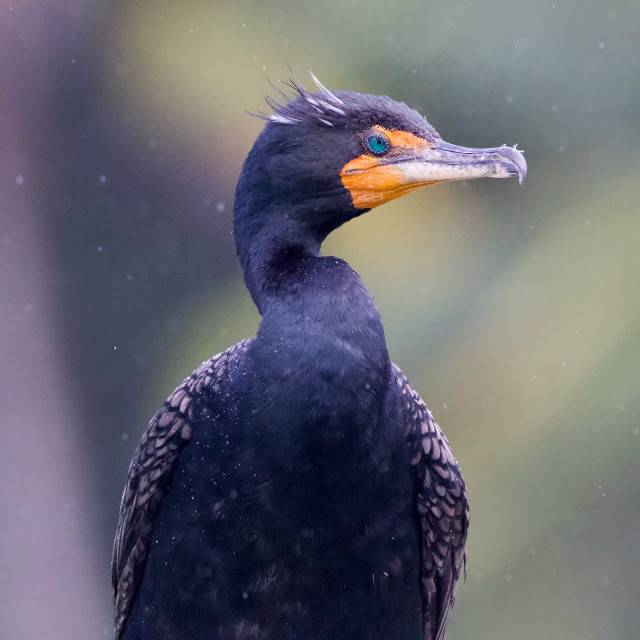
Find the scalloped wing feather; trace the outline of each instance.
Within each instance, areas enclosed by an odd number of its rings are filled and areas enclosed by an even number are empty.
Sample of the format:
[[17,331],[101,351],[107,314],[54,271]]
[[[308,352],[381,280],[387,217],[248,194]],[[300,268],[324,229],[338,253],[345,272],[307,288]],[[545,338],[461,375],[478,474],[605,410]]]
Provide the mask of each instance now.
[[181,383],[152,419],[137,448],[129,468],[127,481],[122,497],[119,520],[114,543],[112,561],[112,581],[114,593],[116,639],[122,635],[142,577],[149,549],[155,518],[166,486],[182,450],[191,438],[194,425],[194,418],[200,418],[207,414],[221,388],[221,382],[229,375],[230,363],[245,351],[250,340],[245,340],[205,362],[188,378]]
[[412,462],[417,468],[419,480],[416,507],[421,533],[421,579],[422,585],[424,634],[425,640],[443,640],[449,610],[453,606],[455,585],[462,571],[466,572],[465,544],[469,520],[469,510],[464,481],[447,439],[420,397],[397,366],[393,364],[393,373],[402,397],[408,440],[412,449]]

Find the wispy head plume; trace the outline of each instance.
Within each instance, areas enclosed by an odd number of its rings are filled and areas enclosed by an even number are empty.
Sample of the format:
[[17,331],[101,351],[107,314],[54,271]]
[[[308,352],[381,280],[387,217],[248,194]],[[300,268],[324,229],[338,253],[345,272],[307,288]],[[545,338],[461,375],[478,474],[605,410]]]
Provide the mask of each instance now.
[[294,76],[282,83],[292,91],[289,95],[269,81],[269,83],[278,96],[278,100],[268,96],[264,99],[274,113],[268,114],[263,113],[251,114],[266,121],[286,125],[298,124],[311,117],[327,126],[334,126],[334,120],[338,117],[347,116],[344,103],[338,96],[326,88],[311,71],[308,72],[319,91],[314,93],[307,91],[299,80]]

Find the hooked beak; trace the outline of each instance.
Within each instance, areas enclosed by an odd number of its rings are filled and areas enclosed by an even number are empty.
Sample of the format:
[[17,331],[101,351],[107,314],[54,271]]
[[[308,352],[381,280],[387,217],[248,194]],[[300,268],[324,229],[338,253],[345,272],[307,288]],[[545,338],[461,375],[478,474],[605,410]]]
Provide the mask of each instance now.
[[506,178],[517,175],[521,185],[527,173],[527,166],[523,154],[515,147],[502,146],[497,148],[470,148],[454,145],[440,140],[432,147],[427,147],[412,159],[406,162],[400,162],[397,166],[410,182],[426,182],[460,180],[489,177],[494,178]]
[[503,146],[495,148],[469,148],[450,144],[439,139],[434,143],[412,137],[412,144],[394,148],[387,156],[376,158],[366,154],[353,160],[343,167],[341,177],[344,186],[350,191],[355,208],[372,208],[419,188],[440,182],[481,178],[506,178],[517,175],[521,184],[526,176],[527,166],[522,152],[514,147]]

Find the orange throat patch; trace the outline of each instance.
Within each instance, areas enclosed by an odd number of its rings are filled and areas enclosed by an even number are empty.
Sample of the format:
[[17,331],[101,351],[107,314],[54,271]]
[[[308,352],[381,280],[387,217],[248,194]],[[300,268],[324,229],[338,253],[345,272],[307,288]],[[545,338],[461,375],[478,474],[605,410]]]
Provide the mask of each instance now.
[[343,185],[351,194],[354,207],[360,209],[375,207],[402,196],[414,190],[433,184],[432,182],[416,183],[405,183],[403,173],[393,165],[379,165],[366,169],[354,169],[349,166],[367,156],[362,156],[345,165],[340,175]]
[[[340,175],[343,185],[351,194],[353,205],[357,209],[373,208],[413,191],[435,182],[416,182],[408,177],[400,165],[389,163],[384,163],[384,157],[378,157],[372,154],[364,153],[343,166]],[[372,129],[381,131],[388,137],[391,144],[391,152],[396,151],[405,152],[408,161],[412,155],[417,155],[425,148],[431,146],[429,142],[411,133],[404,131],[390,131],[377,126]]]

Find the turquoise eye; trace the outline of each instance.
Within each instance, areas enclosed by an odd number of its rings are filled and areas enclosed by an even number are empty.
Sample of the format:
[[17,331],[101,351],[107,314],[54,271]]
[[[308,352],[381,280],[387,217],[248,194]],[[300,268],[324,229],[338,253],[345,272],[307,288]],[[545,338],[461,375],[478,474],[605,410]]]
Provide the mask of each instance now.
[[381,155],[390,149],[390,141],[384,134],[377,132],[366,134],[365,141],[366,145],[369,151],[375,155]]

